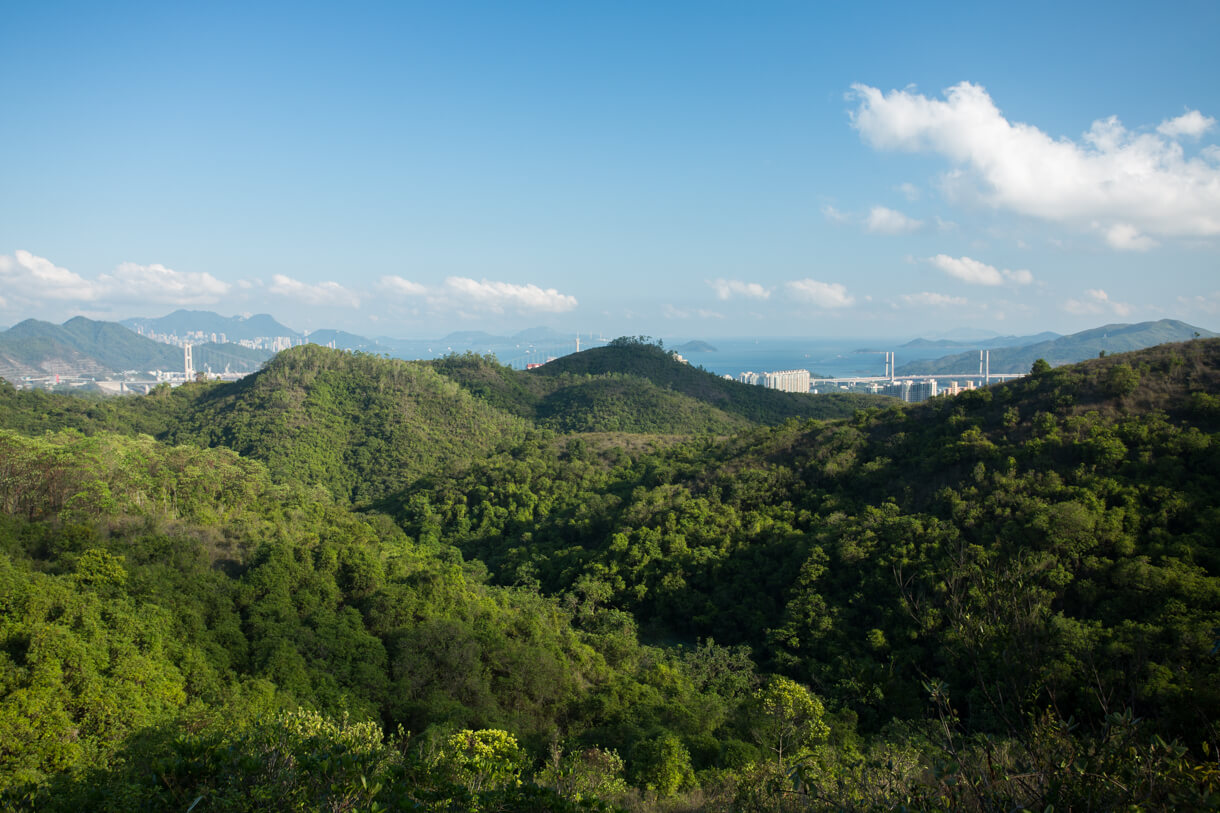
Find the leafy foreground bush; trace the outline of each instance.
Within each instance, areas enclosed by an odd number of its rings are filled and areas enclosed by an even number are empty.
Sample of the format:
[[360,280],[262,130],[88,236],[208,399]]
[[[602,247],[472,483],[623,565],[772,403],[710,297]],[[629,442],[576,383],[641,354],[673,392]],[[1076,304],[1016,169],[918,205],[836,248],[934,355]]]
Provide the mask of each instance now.
[[238,728],[217,717],[195,732],[172,728],[144,734],[122,754],[121,769],[61,778],[15,802],[17,809],[125,811],[149,810],[300,811],[459,810],[532,811],[593,811],[610,809],[598,802],[563,797],[551,789],[522,781],[525,755],[513,736],[500,730],[460,731],[442,742],[417,743],[401,732],[387,740],[375,723],[337,720],[304,710],[277,714]]
[[1143,735],[1138,719],[1115,714],[1100,737],[1080,737],[1051,716],[1035,722],[1025,740],[966,739],[944,705],[941,718],[894,733],[887,742],[875,741],[864,753],[851,744],[827,745],[825,725],[802,715],[808,692],[784,683],[760,697],[762,708],[801,701],[765,723],[772,747],[789,737],[790,754],[695,778],[683,743],[670,735],[644,745],[662,756],[650,764],[645,791],[627,789],[623,761],[612,751],[552,748],[550,757],[537,767],[512,735],[500,730],[460,731],[443,738],[398,733],[386,738],[375,723],[330,718],[310,711],[282,712],[242,725],[223,715],[142,733],[125,748],[115,769],[62,775],[46,785],[8,796],[7,805],[17,811],[291,811],[555,811],[665,810],[772,811],[925,809],[929,810],[1205,810],[1220,807],[1220,768],[1190,760],[1185,748]]

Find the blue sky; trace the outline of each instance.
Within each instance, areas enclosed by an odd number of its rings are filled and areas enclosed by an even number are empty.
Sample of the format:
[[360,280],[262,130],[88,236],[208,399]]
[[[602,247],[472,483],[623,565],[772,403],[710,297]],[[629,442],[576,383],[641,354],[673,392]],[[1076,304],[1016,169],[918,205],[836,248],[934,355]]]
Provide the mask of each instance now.
[[686,3],[33,3],[7,2],[0,13],[7,46],[0,67],[0,325],[35,318],[158,316],[180,307],[240,313],[268,312],[296,328],[338,327],[370,335],[429,337],[459,329],[514,330],[539,324],[569,330],[673,336],[911,336],[967,327],[1019,334],[1170,317],[1220,329],[1220,3],[837,4],[703,1]]

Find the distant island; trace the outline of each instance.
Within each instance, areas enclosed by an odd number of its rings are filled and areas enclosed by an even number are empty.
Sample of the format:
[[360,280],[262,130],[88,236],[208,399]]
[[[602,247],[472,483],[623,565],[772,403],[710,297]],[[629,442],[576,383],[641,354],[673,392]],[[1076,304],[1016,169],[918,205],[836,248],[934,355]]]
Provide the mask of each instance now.
[[698,340],[693,340],[672,348],[675,351],[681,353],[710,353],[717,352],[717,348],[709,343]]

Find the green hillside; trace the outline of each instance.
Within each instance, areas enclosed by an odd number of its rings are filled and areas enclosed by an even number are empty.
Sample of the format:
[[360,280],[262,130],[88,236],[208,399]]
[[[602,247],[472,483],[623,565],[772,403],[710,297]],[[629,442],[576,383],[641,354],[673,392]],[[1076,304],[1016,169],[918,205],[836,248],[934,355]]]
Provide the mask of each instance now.
[[829,394],[815,397],[766,389],[730,381],[677,361],[662,348],[642,340],[619,338],[607,346],[565,356],[526,372],[515,371],[476,355],[453,356],[434,362],[438,370],[498,407],[535,420],[558,431],[629,431],[685,434],[703,432],[719,433],[753,423],[775,424],[794,417],[848,417],[860,408],[891,403],[890,399],[867,395]]
[[[1074,363],[1097,357],[1101,353],[1112,354],[1142,349],[1165,343],[1187,341],[1196,337],[1211,338],[1218,334],[1176,320],[1165,319],[1135,324],[1112,324],[1046,341],[1015,347],[998,348],[990,350],[990,370],[994,373],[1027,373],[1034,361],[1040,358],[1055,366]],[[951,374],[972,373],[978,370],[979,359],[977,349],[936,359],[913,362],[899,368],[897,372],[902,375],[923,374]]]
[[361,501],[379,498],[423,475],[481,457],[524,433],[528,424],[479,401],[424,365],[329,349],[309,344],[282,351],[260,372],[233,384],[198,388],[198,397],[176,425],[163,435],[170,442],[225,447],[266,463],[275,477],[324,487],[336,496]]
[[774,424],[793,417],[845,417],[860,408],[882,402],[871,397],[836,394],[824,398],[777,391],[727,380],[708,372],[677,361],[665,350],[644,340],[620,338],[605,346],[562,357],[532,371],[534,375],[550,378],[566,375],[600,375],[618,373],[642,378],[754,423]]
[[746,428],[750,422],[684,394],[660,387],[647,379],[622,374],[600,376],[591,380],[575,376],[549,379],[556,389],[541,400],[536,411],[536,422],[541,426],[561,433],[598,432],[622,432],[680,434],[701,433],[724,434]]
[[1106,357],[911,407],[872,408],[838,419],[796,418],[721,432],[561,434],[541,427],[558,418],[601,426],[624,415],[679,412],[693,424],[747,419],[645,375],[660,349],[625,345],[632,370],[516,374],[477,356],[415,364],[309,346],[290,349],[237,385],[193,384],[139,398],[96,401],[0,388],[0,558],[0,808],[20,810],[333,810],[672,811],[1209,809],[1220,792],[1220,666],[1215,658],[1220,610],[1220,340],[1206,339]]
[[815,686],[833,707],[851,710],[863,730],[878,731],[895,719],[918,719],[931,699],[968,737],[1016,730],[1051,706],[1086,731],[1107,732],[1116,705],[1144,719],[1144,730],[1188,740],[1220,713],[1213,630],[1220,629],[1220,551],[1214,533],[1220,512],[1220,342],[1210,339],[1100,359],[908,409],[873,411],[848,422],[812,422],[751,431],[728,441],[680,445],[635,462],[609,456],[553,453],[545,464],[502,455],[471,476],[417,490],[404,501],[402,518],[407,531],[442,517],[441,537],[488,565],[495,579],[632,613],[658,640],[714,639],[748,645],[763,666]]

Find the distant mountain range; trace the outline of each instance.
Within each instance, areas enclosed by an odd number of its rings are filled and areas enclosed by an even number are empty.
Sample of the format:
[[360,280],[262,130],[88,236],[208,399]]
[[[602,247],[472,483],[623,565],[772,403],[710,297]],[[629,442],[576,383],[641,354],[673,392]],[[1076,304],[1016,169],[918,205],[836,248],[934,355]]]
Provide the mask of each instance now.
[[1028,336],[996,336],[971,340],[944,338],[934,339],[918,338],[904,344],[902,348],[939,348],[950,349],[957,348],[988,349],[1002,347],[1010,347],[1023,346],[1046,342],[1061,338],[1061,334],[1048,331]]
[[181,309],[163,317],[155,318],[133,318],[122,320],[119,324],[136,332],[165,334],[185,337],[193,333],[212,334],[224,334],[227,341],[233,342],[267,337],[272,338],[282,336],[300,340],[304,335],[280,323],[268,314],[259,314],[248,317],[240,316],[225,317],[211,311],[194,311]]
[[[30,319],[0,333],[0,377],[16,382],[26,377],[42,378],[51,375],[104,378],[126,371],[181,370],[184,364],[183,349],[140,336],[119,323],[90,320],[84,317],[75,317],[61,325]],[[258,369],[272,354],[232,344],[201,343],[192,350],[195,369],[211,368],[219,372],[227,367],[234,372],[248,372]]]
[[286,337],[296,342],[307,341],[325,346],[333,344],[336,349],[382,353],[408,358],[431,358],[450,352],[494,353],[507,360],[520,354],[531,345],[548,347],[575,344],[575,335],[543,327],[525,329],[510,336],[498,335],[478,330],[455,331],[439,338],[398,338],[383,336],[372,338],[340,330],[322,329],[306,332],[297,331],[282,324],[268,314],[225,317],[213,312],[180,309],[161,318],[126,318],[119,323],[143,335],[175,335],[179,337],[222,335],[230,342],[265,338]]
[[[1055,366],[1083,361],[1097,356],[1103,351],[1109,354],[1143,349],[1167,342],[1186,341],[1196,337],[1211,338],[1220,334],[1179,321],[1166,319],[1135,324],[1112,324],[1065,336],[1054,334],[1038,334],[1051,337],[1017,346],[990,345],[986,342],[973,343],[972,350],[939,358],[915,361],[899,367],[896,372],[901,375],[943,375],[976,373],[979,366],[979,349],[990,349],[990,372],[995,373],[1024,373],[1029,371],[1034,361],[1040,358]],[[1009,341],[1010,336],[991,341]]]

